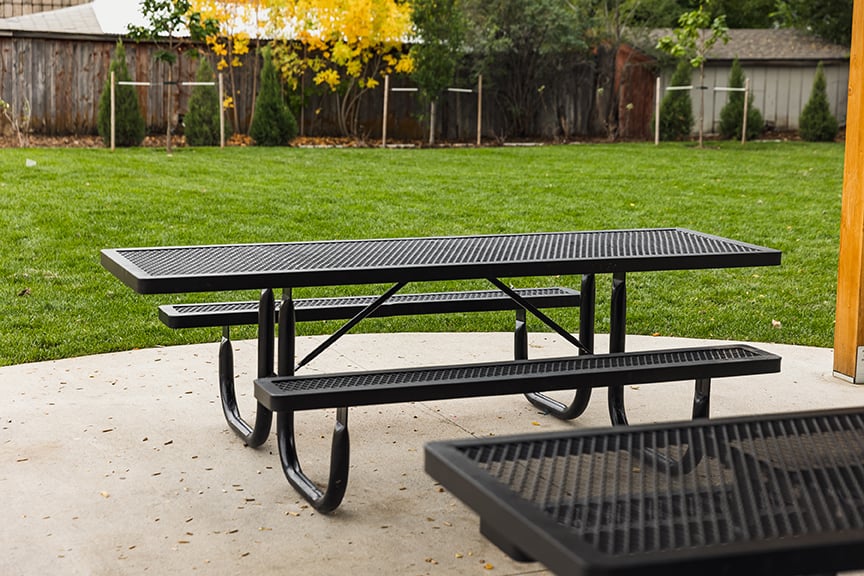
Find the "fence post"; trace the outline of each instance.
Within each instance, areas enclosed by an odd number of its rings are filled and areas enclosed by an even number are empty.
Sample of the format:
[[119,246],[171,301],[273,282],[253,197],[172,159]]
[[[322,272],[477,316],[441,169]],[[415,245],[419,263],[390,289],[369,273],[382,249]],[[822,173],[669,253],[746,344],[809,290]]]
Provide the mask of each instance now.
[[435,119],[436,109],[435,102],[433,99],[430,103],[430,131],[429,142],[430,146],[434,145],[435,141]]
[[115,73],[112,69],[110,73],[110,147],[113,152],[115,149],[115,131],[116,127],[115,112],[116,108],[115,99]]
[[383,108],[382,131],[382,147],[386,149],[387,127],[388,104],[389,90],[389,75],[384,77],[384,99]]
[[220,121],[220,148],[225,148],[225,121],[224,116],[225,112],[224,105],[224,82],[223,73],[220,72],[218,76],[219,94],[218,102]]
[[741,142],[743,146],[746,141],[747,126],[749,99],[749,86],[750,82],[749,78],[745,78],[744,96],[743,113],[742,138]]
[[655,109],[655,146],[659,146],[660,134],[659,136],[660,122],[660,111],[661,89],[661,79],[659,75],[656,79]]
[[482,75],[478,75],[478,81],[477,120],[477,146],[481,146],[482,130]]

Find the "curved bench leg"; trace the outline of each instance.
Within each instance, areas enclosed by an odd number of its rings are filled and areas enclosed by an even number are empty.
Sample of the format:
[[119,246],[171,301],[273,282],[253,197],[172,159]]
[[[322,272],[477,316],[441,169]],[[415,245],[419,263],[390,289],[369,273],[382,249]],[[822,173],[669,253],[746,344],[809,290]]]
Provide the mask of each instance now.
[[704,418],[709,418],[711,382],[709,377],[696,380],[695,386],[693,408],[693,419]]
[[[526,399],[534,406],[540,410],[562,420],[572,420],[582,415],[589,405],[592,392],[591,388],[576,389],[573,400],[570,404],[565,404],[538,392],[525,394]],[[588,350],[593,352],[594,343],[595,296],[596,287],[594,274],[582,276],[580,314],[580,330],[579,339]],[[516,325],[515,359],[528,359],[528,352],[526,316],[524,308],[517,310]]]
[[685,474],[693,470],[701,461],[706,452],[702,447],[692,444],[688,444],[683,454],[677,458],[673,458],[663,453],[651,448],[639,449],[632,451],[641,457],[646,463],[659,470],[667,473],[673,476]]
[[525,393],[525,396],[532,405],[546,413],[563,420],[575,419],[583,413],[589,404],[591,393],[591,388],[586,388],[575,392],[573,400],[568,406],[541,393]]
[[[706,452],[710,453],[714,451],[710,446],[703,447],[689,444],[683,455],[676,459],[668,456],[653,449],[647,449],[638,451],[649,464],[672,475],[689,473],[701,461]],[[692,419],[707,419],[709,415],[711,378],[696,379],[694,394]],[[626,414],[622,411],[617,414],[618,418],[623,418],[626,425]]]
[[333,434],[328,484],[323,491],[307,476],[303,473],[297,454],[294,430],[294,411],[282,412],[277,413],[277,433],[280,458],[284,474],[291,485],[318,511],[326,514],[336,509],[340,504],[346,491],[349,469],[350,446],[347,422],[348,407],[337,408],[337,419]]
[[228,326],[223,331],[219,352],[219,375],[220,395],[223,412],[230,428],[250,447],[257,447],[264,443],[269,435],[272,421],[272,412],[259,403],[257,407],[254,429],[244,420],[240,414],[235,391],[233,353]]

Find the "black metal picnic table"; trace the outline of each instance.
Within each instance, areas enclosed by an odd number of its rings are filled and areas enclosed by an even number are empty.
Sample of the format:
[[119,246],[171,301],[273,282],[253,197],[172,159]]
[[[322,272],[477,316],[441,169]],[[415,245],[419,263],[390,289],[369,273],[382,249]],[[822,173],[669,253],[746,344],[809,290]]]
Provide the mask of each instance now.
[[864,410],[858,408],[766,415],[613,428],[585,429],[554,433],[433,443],[426,447],[426,471],[480,516],[481,532],[515,559],[539,561],[555,573],[582,576],[634,576],[647,574],[725,576],[825,574],[864,568]]
[[[584,353],[593,353],[595,274],[612,273],[609,352],[624,352],[626,329],[626,274],[631,272],[728,268],[780,265],[781,253],[777,250],[681,228],[640,229],[432,237],[104,249],[100,255],[103,266],[135,291],[143,294],[262,289],[259,311],[259,378],[273,374],[273,313],[273,288],[282,288],[282,310],[291,310],[292,288],[383,283],[394,283],[390,288],[296,365],[294,361],[294,328],[289,314],[279,315],[278,376],[291,375],[380,306],[409,282],[486,279]],[[501,278],[582,275],[579,338],[574,336],[510,288]],[[223,403],[231,426],[253,446],[262,443],[269,432],[271,414],[260,404],[254,428],[244,422],[237,411],[232,384],[223,388]],[[591,389],[579,390],[569,406],[538,393],[528,396],[533,403],[562,417],[576,417],[586,407]],[[622,386],[613,386],[609,388],[610,414],[614,424],[627,424]]]

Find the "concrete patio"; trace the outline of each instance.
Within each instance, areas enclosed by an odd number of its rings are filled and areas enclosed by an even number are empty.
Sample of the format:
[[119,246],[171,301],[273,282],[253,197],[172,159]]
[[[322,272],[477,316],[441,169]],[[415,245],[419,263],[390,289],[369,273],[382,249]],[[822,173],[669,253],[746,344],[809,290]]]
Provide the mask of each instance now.
[[[221,413],[216,375],[217,343],[141,350],[0,368],[0,389],[5,403],[0,415],[0,490],[5,496],[0,518],[0,575],[190,574],[547,574],[542,565],[514,563],[479,534],[477,517],[423,472],[423,445],[433,440],[609,425],[604,392],[598,391],[585,415],[570,423],[542,415],[520,396],[429,402],[355,408],[351,410],[352,474],[343,505],[326,517],[306,506],[285,480],[279,465],[275,435],[259,450],[248,449],[228,430]],[[782,374],[715,380],[711,416],[774,412],[861,405],[864,389],[832,377],[832,350],[767,344],[758,346],[783,356]],[[348,336],[304,370],[331,371],[507,359],[512,357],[512,334],[381,334]],[[633,386],[626,393],[632,423],[689,418],[692,383]],[[334,413],[321,411],[297,415],[304,470],[315,478],[325,478]],[[235,343],[238,394],[243,407],[253,409],[254,341]],[[531,334],[531,357],[570,355],[573,348],[552,334]],[[697,346],[705,341],[632,336],[627,349]],[[320,337],[299,338],[298,354],[311,349]],[[598,336],[598,350],[605,350],[606,342]]]

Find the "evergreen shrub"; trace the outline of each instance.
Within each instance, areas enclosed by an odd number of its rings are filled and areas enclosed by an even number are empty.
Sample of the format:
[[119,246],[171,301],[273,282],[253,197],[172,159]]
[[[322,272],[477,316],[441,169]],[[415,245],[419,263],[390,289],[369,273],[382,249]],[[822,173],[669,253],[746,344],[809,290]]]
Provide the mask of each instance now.
[[817,68],[810,97],[799,118],[799,131],[802,138],[808,141],[833,141],[837,135],[839,128],[838,122],[831,112],[827,95],[826,82],[821,61]]
[[[745,94],[740,91],[728,92],[728,101],[721,111],[720,116],[720,133],[723,138],[740,140],[742,135]],[[761,113],[753,104],[752,91],[748,96],[747,129],[746,139],[751,140],[759,136],[764,128],[764,120]],[[745,88],[745,77],[739,61],[736,57],[732,65],[728,82],[728,88]]]
[[[142,143],[146,134],[146,125],[145,120],[140,110],[137,94],[133,86],[117,84],[115,88],[115,145],[121,147],[137,146]],[[116,46],[115,51],[100,99],[97,118],[97,129],[106,146],[111,146],[111,80],[110,71],[114,72],[115,82],[130,81],[126,60],[126,53],[122,41],[118,41]]]
[[[676,140],[689,137],[692,131],[694,123],[690,93],[686,90],[668,91],[661,101],[659,131],[661,140]],[[677,66],[670,82],[670,86],[686,86],[691,84],[692,68],[688,60],[681,60]]]
[[269,50],[265,49],[263,53],[264,63],[261,75],[261,85],[255,106],[254,118],[250,127],[250,135],[257,145],[266,146],[276,146],[285,145],[297,135],[298,129],[296,120],[282,97],[278,75]]
[[[221,109],[217,88],[212,85],[195,85],[192,90],[189,102],[189,110],[184,119],[184,128],[187,144],[191,146],[216,146],[220,144],[220,115]],[[196,82],[203,83],[214,82],[213,70],[206,59],[202,58],[196,74]]]

